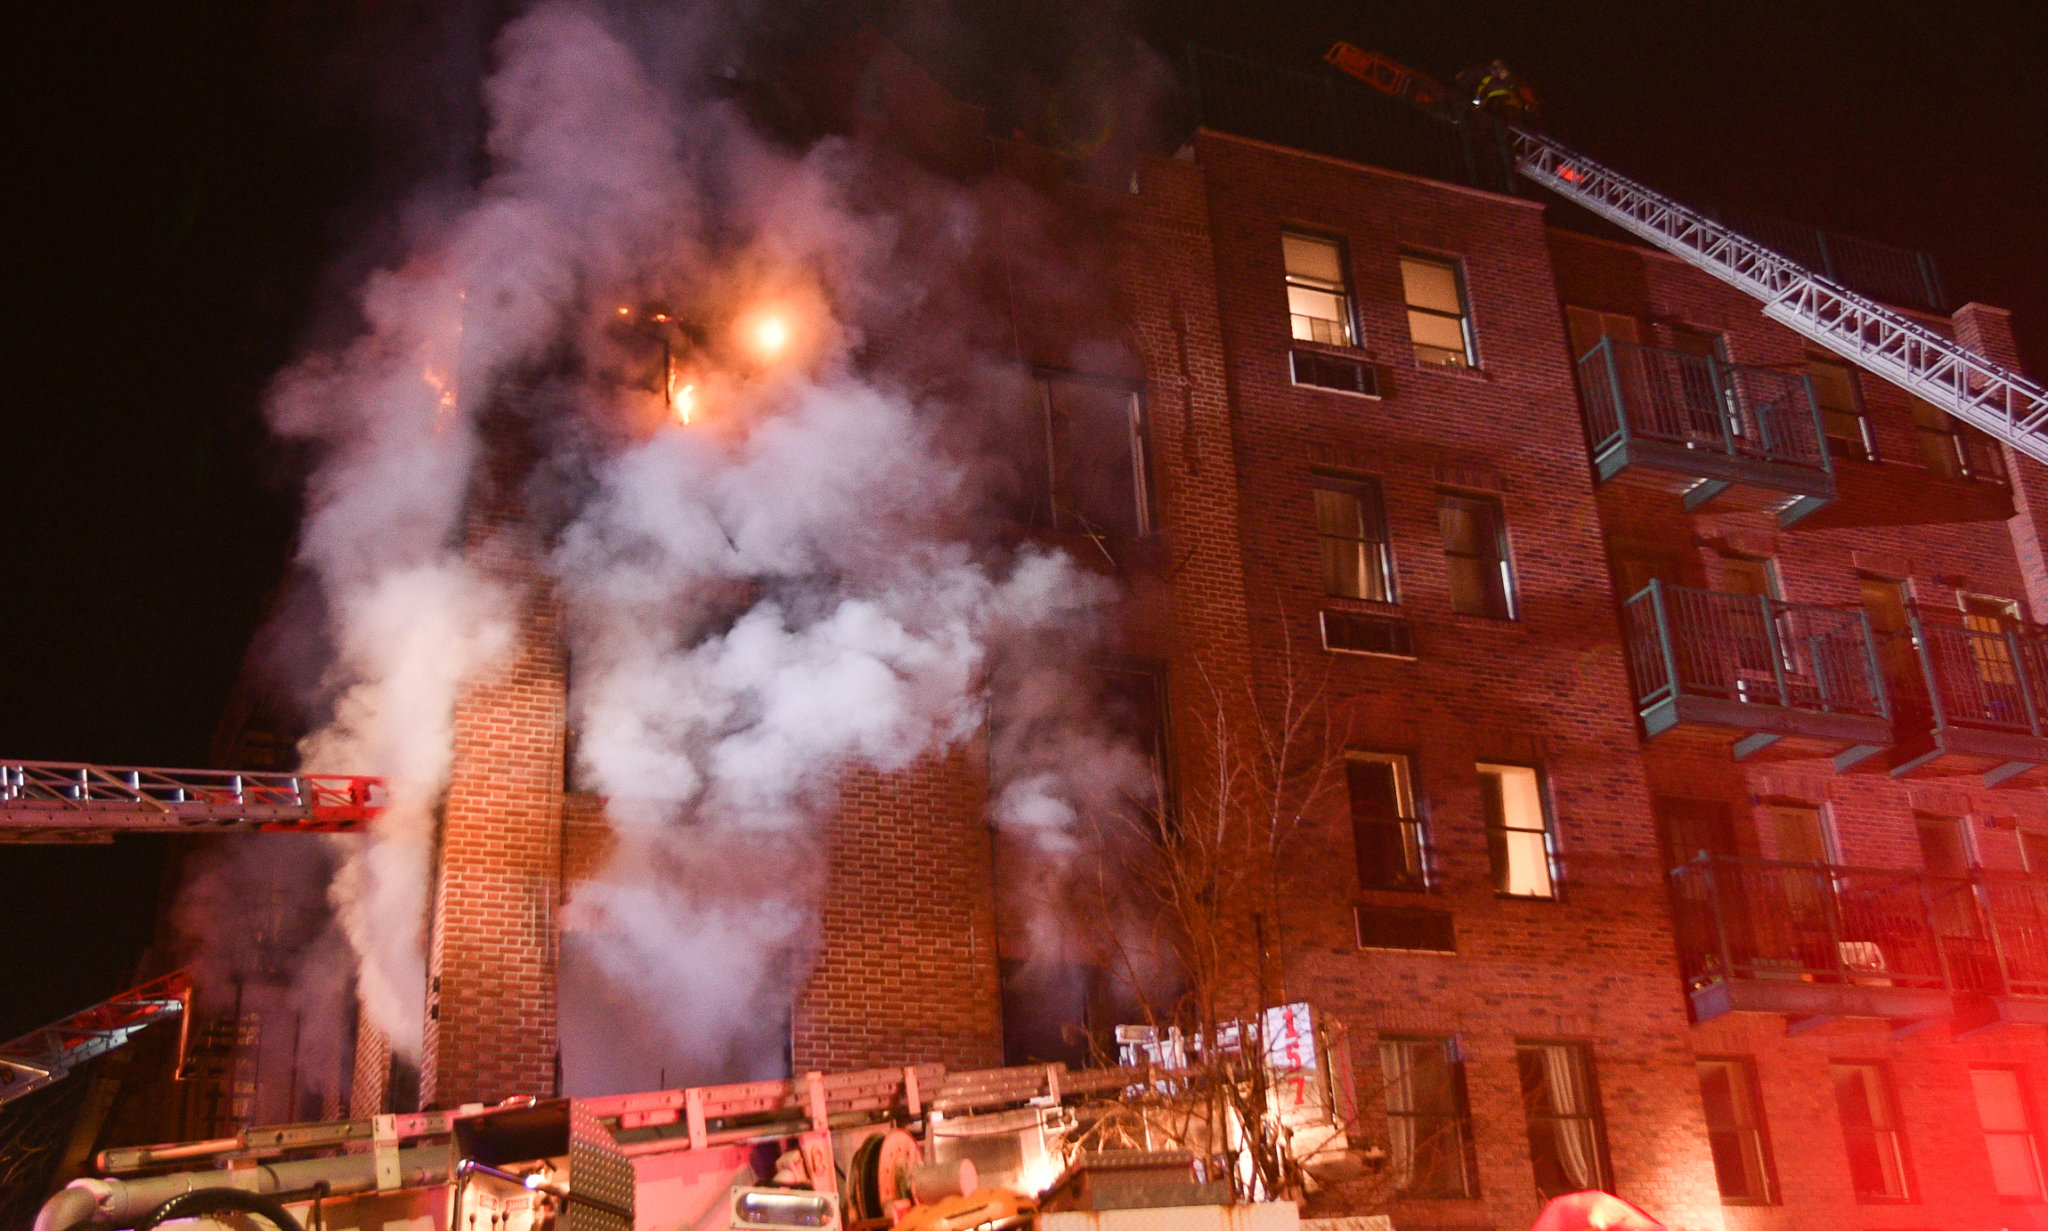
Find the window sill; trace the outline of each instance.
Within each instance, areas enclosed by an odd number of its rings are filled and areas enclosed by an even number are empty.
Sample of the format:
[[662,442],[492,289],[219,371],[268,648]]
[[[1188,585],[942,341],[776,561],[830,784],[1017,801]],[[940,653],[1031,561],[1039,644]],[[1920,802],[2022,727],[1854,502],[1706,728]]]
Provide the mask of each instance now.
[[1554,893],[1542,895],[1534,894],[1519,894],[1496,890],[1493,893],[1496,900],[1555,904],[1561,904],[1564,896],[1560,893]]
[[1412,361],[1412,366],[1416,371],[1452,377],[1475,382],[1490,383],[1496,380],[1493,370],[1480,365],[1465,366],[1431,363],[1417,359]]
[[1453,611],[1449,614],[1456,620],[1477,622],[1482,626],[1513,626],[1525,623],[1519,615],[1497,616]]
[[1374,402],[1385,401],[1384,394],[1363,392],[1294,381],[1290,383],[1292,388],[1307,390],[1358,400]]

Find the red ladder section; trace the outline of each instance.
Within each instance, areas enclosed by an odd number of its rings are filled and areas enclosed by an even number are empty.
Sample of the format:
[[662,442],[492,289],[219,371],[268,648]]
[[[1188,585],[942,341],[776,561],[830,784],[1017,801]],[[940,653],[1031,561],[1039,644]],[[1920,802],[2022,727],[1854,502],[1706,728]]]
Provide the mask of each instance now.
[[174,1016],[183,1016],[188,1009],[191,991],[188,973],[181,970],[120,994],[77,1014],[0,1045],[0,1106],[61,1080],[74,1067],[120,1047],[146,1027]]

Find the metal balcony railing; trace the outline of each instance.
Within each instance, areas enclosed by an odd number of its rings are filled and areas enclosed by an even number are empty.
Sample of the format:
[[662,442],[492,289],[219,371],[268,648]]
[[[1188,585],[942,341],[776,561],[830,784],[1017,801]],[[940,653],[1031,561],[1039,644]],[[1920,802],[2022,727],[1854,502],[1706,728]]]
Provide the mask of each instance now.
[[1805,376],[1724,362],[1714,358],[1604,338],[1576,361],[1591,445],[1597,460],[1630,441],[1650,441],[1718,454],[1733,459],[1798,467],[1821,473],[1832,472],[1818,412]]
[[1767,598],[1714,592],[1670,585],[1655,580],[1624,604],[1624,628],[1639,710],[1645,714],[1662,704],[1690,697],[1815,713],[1887,719],[1891,713],[1867,619],[1861,611],[1793,604]]
[[1924,990],[1956,990],[1960,984],[1994,981],[1983,929],[1966,881],[1941,881],[1913,872],[1703,855],[1672,871],[1674,908],[1684,975],[1691,990],[1728,980],[1778,981]]
[[2048,883],[1981,874],[1974,887],[1975,900],[1987,924],[1987,935],[1995,958],[1998,988],[2009,995],[2048,998]]
[[1918,611],[1910,617],[1910,634],[1926,687],[1934,728],[1974,727],[2039,737],[2048,736],[2048,642],[2012,629],[1992,631],[1937,621]]

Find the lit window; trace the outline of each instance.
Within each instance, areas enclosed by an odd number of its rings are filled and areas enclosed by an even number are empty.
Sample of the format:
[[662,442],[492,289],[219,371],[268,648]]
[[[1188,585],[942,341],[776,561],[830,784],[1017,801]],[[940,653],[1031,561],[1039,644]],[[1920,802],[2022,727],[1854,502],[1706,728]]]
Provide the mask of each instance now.
[[1836,1102],[1848,1151],[1852,1183],[1858,1199],[1903,1201],[1910,1197],[1910,1181],[1903,1139],[1897,1127],[1895,1102],[1887,1074],[1882,1066],[1870,1063],[1839,1063],[1829,1066]]
[[1474,365],[1470,324],[1459,267],[1456,262],[1404,254],[1400,259],[1410,334],[1419,363],[1467,369]]
[[2027,1100],[2017,1071],[2001,1068],[1978,1068],[1970,1071],[1978,1113],[1992,1167],[1995,1192],[2001,1197],[2036,1200],[2044,1195],[2040,1153]]
[[1844,365],[1823,361],[1808,361],[1806,371],[1816,405],[1820,411],[1824,433],[1835,456],[1869,460],[1875,456],[1874,447],[1854,373]]
[[1042,436],[1026,454],[1024,482],[1034,524],[1057,530],[1120,537],[1138,537],[1150,532],[1149,493],[1141,399],[1128,385],[1058,373],[1038,373],[1030,384]]
[[1461,1062],[1454,1040],[1445,1038],[1383,1038],[1379,1044],[1389,1130],[1389,1161],[1395,1185],[1407,1197],[1461,1198],[1474,1196],[1470,1118]]
[[1698,1059],[1697,1065],[1708,1129],[1709,1143],[1722,1200],[1732,1203],[1767,1203],[1774,1200],[1774,1180],[1767,1138],[1753,1071],[1747,1059]]
[[1354,751],[1346,755],[1345,770],[1359,869],[1360,886],[1368,890],[1421,891],[1426,889],[1421,828],[1416,812],[1407,756]]
[[1556,893],[1551,864],[1551,840],[1540,775],[1533,767],[1479,763],[1477,767],[1486,819],[1494,886],[1500,894],[1551,899]]
[[1341,244],[1330,238],[1287,232],[1281,235],[1292,336],[1298,340],[1338,346],[1355,345],[1352,305]]
[[1516,1047],[1531,1158],[1539,1191],[1546,1199],[1570,1192],[1608,1188],[1603,1135],[1589,1053],[1583,1045],[1570,1043],[1522,1043]]
[[1320,476],[1313,478],[1313,499],[1326,594],[1334,596],[1390,603],[1394,601],[1390,552],[1379,485],[1370,479],[1343,479]]
[[1511,571],[1508,558],[1505,525],[1500,502],[1490,497],[1444,492],[1439,498],[1441,531],[1449,574],[1452,609],[1457,613],[1509,620],[1515,616]]

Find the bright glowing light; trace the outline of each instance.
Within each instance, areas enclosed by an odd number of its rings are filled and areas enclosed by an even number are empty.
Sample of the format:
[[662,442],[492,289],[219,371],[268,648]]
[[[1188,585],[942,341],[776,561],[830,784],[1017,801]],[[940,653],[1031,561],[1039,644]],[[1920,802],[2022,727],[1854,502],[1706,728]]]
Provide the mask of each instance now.
[[746,335],[751,348],[763,359],[772,359],[780,356],[790,343],[792,335],[790,323],[781,314],[767,313],[756,318],[747,326]]
[[622,306],[617,309],[617,314],[622,317],[630,316],[631,312],[630,308],[626,306]]
[[675,378],[671,378],[670,398],[674,413],[678,422],[687,426],[693,421],[696,401],[696,388],[694,384],[679,383]]

